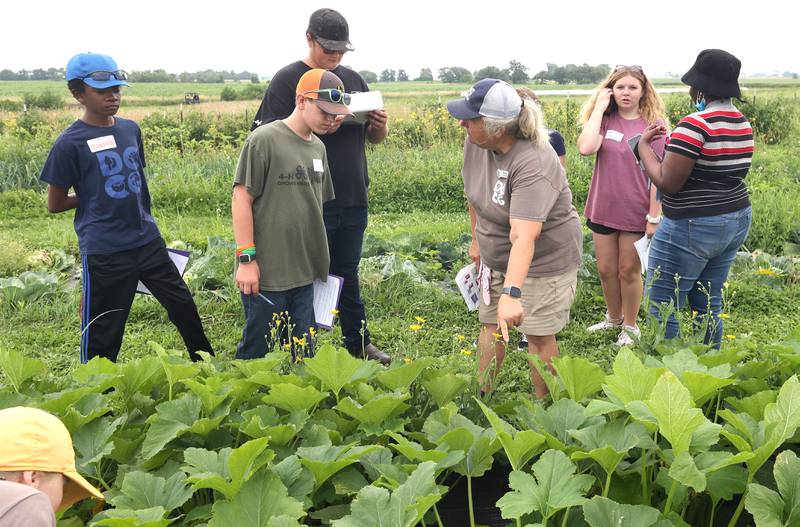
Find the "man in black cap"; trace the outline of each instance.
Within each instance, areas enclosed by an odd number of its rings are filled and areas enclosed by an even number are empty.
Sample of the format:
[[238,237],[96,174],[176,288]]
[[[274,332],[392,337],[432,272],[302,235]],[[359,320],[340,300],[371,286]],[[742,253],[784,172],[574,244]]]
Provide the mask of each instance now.
[[[388,135],[388,116],[384,110],[369,112],[367,123],[345,122],[339,116],[326,135],[319,136],[326,148],[336,198],[324,205],[323,215],[327,233],[330,255],[330,273],[345,278],[339,304],[339,316],[345,346],[353,355],[389,363],[391,358],[372,343],[360,292],[358,270],[368,217],[367,208],[369,178],[365,150],[366,140],[377,145]],[[349,37],[348,25],[342,14],[332,9],[324,8],[316,11],[311,15],[306,33],[309,50],[307,57],[282,68],[272,78],[251,129],[278,119],[283,119],[292,113],[295,103],[295,88],[301,76],[310,69],[319,68],[331,71],[342,80],[345,92],[367,92],[369,88],[365,80],[356,72],[339,64],[345,53],[353,50]]]

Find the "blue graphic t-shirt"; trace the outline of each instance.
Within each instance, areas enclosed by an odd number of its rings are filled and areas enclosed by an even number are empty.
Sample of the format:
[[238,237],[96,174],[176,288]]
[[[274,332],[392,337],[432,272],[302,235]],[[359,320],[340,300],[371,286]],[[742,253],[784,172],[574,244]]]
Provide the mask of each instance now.
[[159,237],[160,233],[150,212],[151,204],[144,171],[145,163],[140,129],[135,122],[117,117],[112,127],[93,126],[78,120],[63,132],[56,141],[43,168],[40,179],[54,186],[74,189],[79,201],[74,219],[81,255],[108,254],[140,247]]

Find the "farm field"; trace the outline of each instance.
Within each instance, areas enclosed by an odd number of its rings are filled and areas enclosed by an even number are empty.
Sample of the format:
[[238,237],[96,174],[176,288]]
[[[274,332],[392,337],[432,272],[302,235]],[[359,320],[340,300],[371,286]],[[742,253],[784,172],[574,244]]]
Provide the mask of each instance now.
[[[55,136],[77,115],[76,107],[28,112],[0,111],[0,393],[0,407],[32,403],[62,416],[76,439],[79,469],[106,492],[110,508],[96,515],[88,504],[69,510],[58,525],[126,525],[232,525],[254,509],[262,513],[259,526],[489,525],[495,501],[509,525],[613,525],[603,518],[635,514],[643,526],[720,525],[778,525],[768,518],[787,518],[791,496],[782,483],[800,470],[796,456],[800,409],[800,174],[797,84],[754,81],[757,98],[741,106],[757,129],[757,152],[747,180],[755,215],[750,235],[734,265],[726,291],[722,350],[708,350],[691,333],[691,313],[682,313],[683,339],[665,343],[656,327],[646,327],[639,346],[619,351],[614,333],[587,333],[584,328],[602,318],[605,309],[588,231],[571,322],[558,338],[562,358],[546,377],[552,396],[543,402],[533,401],[526,351],[517,350],[515,335],[491,395],[480,400],[475,375],[476,316],[467,312],[452,280],[457,270],[468,262],[469,227],[460,175],[463,132],[441,106],[468,86],[421,83],[380,83],[391,117],[389,139],[369,150],[371,217],[362,258],[362,289],[374,342],[395,358],[391,369],[353,359],[337,348],[339,329],[317,334],[318,357],[294,363],[279,350],[262,360],[243,363],[232,360],[244,319],[232,278],[230,191],[238,151],[259,100],[218,101],[223,85],[138,85],[126,92],[120,115],[141,121],[154,214],[167,244],[193,252],[186,277],[217,356],[192,365],[179,353],[183,342],[153,298],[137,298],[129,318],[119,363],[79,364],[79,260],[71,213],[49,215],[38,173]],[[544,100],[548,126],[562,132],[568,144],[567,171],[579,213],[583,210],[594,160],[577,155],[575,118],[583,98],[552,97]],[[0,82],[0,99],[21,99],[23,90],[66,90],[62,83]],[[690,110],[685,94],[665,96],[672,123]],[[500,475],[499,495],[485,504],[481,482]],[[209,98],[195,107],[179,106],[185,90]],[[546,506],[535,504],[536,495],[550,496]],[[381,509],[391,510],[391,519],[377,519]]]

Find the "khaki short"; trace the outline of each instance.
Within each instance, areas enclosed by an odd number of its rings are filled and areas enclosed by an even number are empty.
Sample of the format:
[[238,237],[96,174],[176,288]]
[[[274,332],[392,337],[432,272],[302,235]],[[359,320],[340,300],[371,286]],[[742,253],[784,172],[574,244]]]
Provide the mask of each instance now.
[[[556,335],[569,321],[570,308],[575,298],[577,279],[577,269],[564,274],[550,277],[526,277],[522,289],[522,304],[524,315],[522,323],[517,329],[526,335],[539,336]],[[506,273],[492,270],[491,302],[488,307],[481,299],[479,307],[479,319],[482,324],[497,324],[497,305],[502,292]]]

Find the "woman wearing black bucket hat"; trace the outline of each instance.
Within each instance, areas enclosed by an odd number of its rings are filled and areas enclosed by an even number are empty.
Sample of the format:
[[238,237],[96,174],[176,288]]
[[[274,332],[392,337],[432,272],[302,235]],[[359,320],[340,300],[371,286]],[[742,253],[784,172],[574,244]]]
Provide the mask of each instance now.
[[[705,342],[720,347],[723,323],[719,316],[722,306],[722,290],[735,255],[747,237],[752,218],[752,212],[744,179],[750,168],[754,147],[752,126],[730,100],[741,96],[738,80],[741,63],[735,56],[723,50],[709,49],[701,52],[690,70],[681,78],[690,88],[690,96],[698,111],[682,119],[670,136],[663,162],[659,160],[650,146],[652,140],[666,133],[665,128],[654,125],[645,130],[639,144],[640,155],[646,173],[663,194],[662,200],[664,219],[651,244],[647,278],[651,314],[660,317],[659,306],[671,303],[681,310],[687,303],[696,314],[695,328],[705,329]],[[678,322],[671,313],[665,327],[667,339],[678,335]]]

